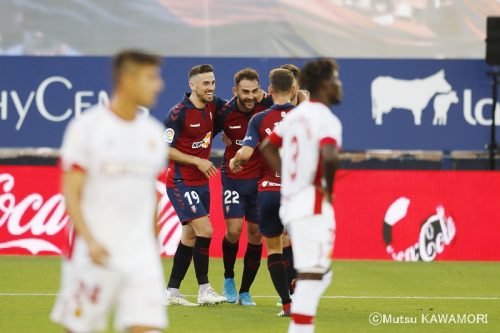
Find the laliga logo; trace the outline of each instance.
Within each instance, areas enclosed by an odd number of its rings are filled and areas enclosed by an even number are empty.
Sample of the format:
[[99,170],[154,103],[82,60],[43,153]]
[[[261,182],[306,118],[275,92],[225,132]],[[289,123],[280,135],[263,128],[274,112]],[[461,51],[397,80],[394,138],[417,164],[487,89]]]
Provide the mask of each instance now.
[[[372,117],[377,125],[383,125],[383,115],[391,112],[395,109],[399,109],[410,110],[413,116],[415,125],[419,127],[422,123],[422,114],[433,99],[434,118],[432,124],[435,126],[443,126],[447,125],[447,117],[452,104],[456,104],[460,101],[457,94],[446,79],[444,70],[441,70],[430,76],[424,78],[411,80],[405,80],[387,76],[379,76],[372,81],[371,86]],[[486,98],[480,99],[474,106],[472,100],[472,89],[464,89],[463,94],[463,115],[466,122],[472,126],[480,125],[485,126],[491,126],[492,120],[484,117],[483,111],[486,105],[491,108],[493,102],[491,98]],[[495,123],[498,127],[500,124],[500,116]],[[496,107],[500,109],[500,102]]]
[[408,198],[400,197],[389,207],[384,218],[383,233],[384,240],[387,246],[386,251],[394,260],[401,261],[416,261],[420,260],[426,262],[433,261],[437,255],[442,253],[445,249],[454,239],[456,232],[455,224],[451,216],[446,217],[444,208],[440,205],[436,207],[436,214],[431,216],[422,224],[418,241],[412,246],[403,251],[395,252],[391,244],[392,242],[393,226],[401,222],[406,217],[410,201]]
[[[58,244],[63,240],[68,243],[70,234],[65,232],[69,219],[67,215],[63,195],[55,194],[45,201],[40,193],[31,193],[19,201],[11,192],[14,188],[15,178],[10,174],[0,174],[0,250],[16,248],[24,249],[35,255],[41,252],[51,252],[57,254],[63,254],[62,248],[67,244]],[[157,191],[160,198],[158,205],[158,221],[159,233],[158,237],[161,253],[168,255],[174,255],[181,236],[181,224],[166,194],[165,184],[157,180]]]

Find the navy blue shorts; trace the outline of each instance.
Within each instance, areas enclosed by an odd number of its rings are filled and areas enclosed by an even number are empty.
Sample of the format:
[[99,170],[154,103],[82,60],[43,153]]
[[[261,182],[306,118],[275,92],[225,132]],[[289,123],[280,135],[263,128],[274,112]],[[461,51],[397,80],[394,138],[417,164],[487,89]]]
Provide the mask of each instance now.
[[257,223],[258,221],[257,205],[258,191],[258,179],[235,179],[229,178],[222,174],[222,200],[224,217],[227,219],[234,218],[241,218],[245,217],[246,221],[252,223]]
[[188,186],[183,183],[185,182],[175,182],[176,188],[167,188],[167,194],[182,224],[184,225],[197,218],[209,215],[210,207],[210,194],[208,185],[194,186]]
[[258,193],[258,211],[259,225],[260,231],[264,237],[274,237],[278,236],[282,234],[284,229],[279,215],[280,203],[280,191],[262,191]]

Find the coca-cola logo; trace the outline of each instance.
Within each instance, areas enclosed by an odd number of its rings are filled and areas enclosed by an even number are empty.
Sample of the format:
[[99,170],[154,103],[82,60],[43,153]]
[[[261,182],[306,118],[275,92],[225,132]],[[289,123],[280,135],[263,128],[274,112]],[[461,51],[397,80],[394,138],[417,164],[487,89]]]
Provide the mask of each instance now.
[[[59,193],[41,193],[33,192],[23,196],[15,194],[16,178],[10,173],[0,173],[0,253],[15,249],[35,255],[40,253],[57,254],[63,254],[68,246],[71,239],[71,226],[65,208],[64,196]],[[164,183],[157,181],[157,190],[159,197],[158,207],[159,241],[161,253],[167,255],[173,255],[180,240],[181,226],[178,218],[167,196]],[[50,187],[47,191],[54,190]],[[28,178],[22,181],[30,181]]]
[[393,233],[393,227],[397,224],[405,221],[411,201],[405,197],[400,197],[390,205],[385,215],[383,227],[383,236],[386,247],[386,251],[394,260],[401,261],[420,261],[429,262],[435,260],[437,256],[445,251],[446,247],[450,245],[454,239],[456,234],[456,227],[452,217],[446,215],[445,208],[439,204],[435,206],[435,214],[428,216],[421,225],[418,238],[414,244],[403,250],[397,250],[392,247]]

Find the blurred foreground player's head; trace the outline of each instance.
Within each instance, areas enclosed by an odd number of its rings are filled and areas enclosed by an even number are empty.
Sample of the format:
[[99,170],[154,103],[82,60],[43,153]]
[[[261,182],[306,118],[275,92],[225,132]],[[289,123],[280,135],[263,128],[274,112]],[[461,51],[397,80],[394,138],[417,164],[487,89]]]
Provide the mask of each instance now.
[[208,64],[203,64],[192,67],[188,76],[189,80],[189,84],[192,94],[196,98],[203,103],[208,103],[213,101],[215,89],[215,80],[214,69],[212,65]]
[[257,103],[257,98],[259,91],[259,76],[256,70],[250,68],[246,68],[237,72],[234,77],[234,82],[233,93],[237,98],[238,107],[240,111],[247,112],[251,112],[255,107]]
[[294,85],[294,78],[292,72],[286,69],[277,68],[271,71],[269,77],[270,86],[269,87],[269,92],[272,96],[275,103],[280,104],[278,101],[281,100],[285,100],[289,102],[296,93],[296,88]]
[[155,105],[157,97],[164,85],[161,75],[160,65],[162,60],[158,56],[134,50],[127,50],[119,53],[113,58],[113,79],[114,93],[120,95],[136,105],[151,107]]
[[337,63],[333,60],[329,59],[322,58],[306,63],[302,69],[300,77],[300,87],[309,91],[311,98],[319,101],[326,105],[332,105],[340,103],[343,94],[342,89],[342,83],[339,78]]

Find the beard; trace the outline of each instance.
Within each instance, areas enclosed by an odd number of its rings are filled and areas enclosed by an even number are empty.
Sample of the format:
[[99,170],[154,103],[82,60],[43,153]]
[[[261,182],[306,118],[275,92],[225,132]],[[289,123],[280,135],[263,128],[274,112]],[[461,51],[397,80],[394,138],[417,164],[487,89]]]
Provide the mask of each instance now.
[[[208,103],[213,101],[213,91],[205,91],[201,92],[195,91],[195,93],[197,97],[200,101],[204,103]],[[208,93],[212,93],[212,95],[208,96],[206,94]]]
[[[242,111],[248,112],[252,111],[255,107],[257,103],[257,100],[255,99],[242,99],[238,97],[238,103],[241,110]],[[250,104],[252,105],[250,106],[246,106]]]

